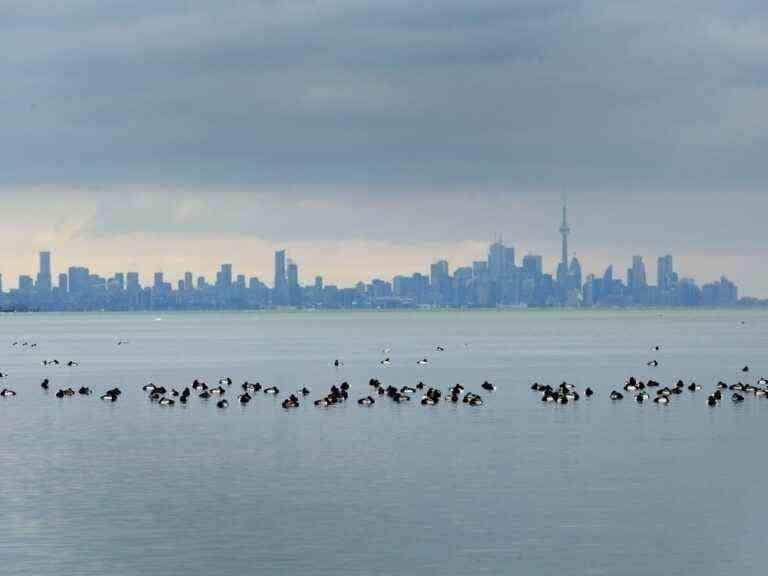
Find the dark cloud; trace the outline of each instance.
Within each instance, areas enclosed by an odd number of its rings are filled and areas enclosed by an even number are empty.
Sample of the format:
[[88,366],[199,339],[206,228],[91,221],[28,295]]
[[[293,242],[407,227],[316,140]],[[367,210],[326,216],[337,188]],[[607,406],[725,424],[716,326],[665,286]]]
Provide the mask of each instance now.
[[[765,247],[759,215],[767,208],[762,192],[768,179],[768,118],[763,112],[768,91],[768,10],[764,2],[571,0],[311,1],[230,1],[214,6],[205,0],[103,1],[5,0],[0,8],[4,55],[0,110],[3,129],[1,186],[10,191],[40,186],[77,204],[82,216],[66,228],[71,239],[117,240],[127,235],[239,235],[266,241],[330,242],[354,239],[414,246],[456,241],[483,241],[502,231],[523,250],[556,250],[557,236],[552,232],[561,193],[566,190],[582,223],[573,243],[588,255],[612,247],[597,263],[634,252],[688,251],[703,273],[707,253],[717,260],[705,270],[724,269],[736,258]],[[768,280],[746,269],[756,290],[768,292]]]

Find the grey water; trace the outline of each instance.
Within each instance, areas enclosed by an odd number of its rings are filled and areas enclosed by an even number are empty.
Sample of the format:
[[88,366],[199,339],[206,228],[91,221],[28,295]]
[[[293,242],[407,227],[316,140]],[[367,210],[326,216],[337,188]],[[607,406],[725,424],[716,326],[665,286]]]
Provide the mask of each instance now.
[[[749,311],[512,311],[508,312],[5,314],[0,319],[0,386],[17,390],[15,398],[0,398],[0,573],[7,575],[414,574],[763,574],[768,560],[765,438],[768,400],[754,397],[709,408],[705,397],[718,380],[751,382],[768,371],[768,313]],[[280,398],[257,394],[251,404],[222,410],[193,396],[187,407],[151,404],[140,387],[149,381],[180,389],[197,377],[211,383],[229,375],[233,390],[246,379],[279,386]],[[397,386],[422,382],[445,389],[458,381],[478,393],[484,379],[497,383],[497,392],[484,394],[484,406],[397,404],[383,398],[371,407],[358,406],[354,399],[368,394],[371,376]],[[676,396],[669,406],[609,401],[608,394],[632,375],[668,383],[697,381],[705,391]],[[315,399],[345,379],[352,385],[350,402],[321,410],[305,400],[297,410],[282,410],[279,399],[305,385]],[[534,380],[555,385],[564,380],[597,390],[595,397],[562,406],[545,405],[529,387]],[[56,399],[55,389],[83,385],[95,388],[94,396]],[[114,405],[99,401],[98,394],[117,385],[124,393]],[[79,360],[79,367],[42,367],[42,359]],[[36,348],[10,346],[17,339],[37,342]],[[45,376],[53,381],[48,394],[38,386]],[[391,366],[379,364],[388,346]]]

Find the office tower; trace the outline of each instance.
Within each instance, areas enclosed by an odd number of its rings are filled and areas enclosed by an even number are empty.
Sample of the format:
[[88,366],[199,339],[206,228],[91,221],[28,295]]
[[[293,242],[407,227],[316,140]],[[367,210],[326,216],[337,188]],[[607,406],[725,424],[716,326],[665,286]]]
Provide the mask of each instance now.
[[642,257],[636,254],[633,258],[632,268],[630,269],[631,273],[631,284],[633,290],[638,290],[647,287],[645,266]]
[[31,292],[34,287],[33,278],[27,275],[19,275],[18,286],[19,291],[24,292]]
[[505,246],[504,259],[504,273],[509,274],[513,273],[516,264],[515,255],[515,251],[514,247],[510,246]]
[[52,283],[50,259],[50,252],[46,251],[41,251],[39,254],[39,272],[37,276],[37,288],[39,292],[44,293],[50,292],[52,288]]
[[288,300],[290,304],[295,306],[300,304],[301,298],[298,277],[298,267],[292,260],[288,260],[287,271]]
[[321,293],[323,289],[323,277],[321,276],[316,276],[314,285],[316,293]]
[[157,290],[159,290],[163,288],[164,280],[164,273],[162,272],[156,272],[155,274],[154,272],[153,283],[153,288]]
[[472,266],[473,270],[473,275],[475,278],[484,279],[488,274],[488,265],[486,261],[474,261]]
[[506,250],[504,244],[498,241],[490,246],[488,256],[488,270],[492,279],[497,279],[504,274],[506,267],[505,261],[506,259]]
[[657,284],[660,290],[667,291],[672,289],[674,285],[674,278],[673,259],[671,255],[668,255],[658,258],[657,267]]
[[447,260],[440,260],[431,265],[430,270],[430,282],[433,287],[439,287],[449,276],[449,266]]
[[180,280],[177,281],[177,290],[180,292],[184,291],[185,287],[184,281],[180,279]]
[[245,289],[246,287],[246,279],[245,275],[241,274],[237,275],[237,276],[235,284],[236,288],[241,289]]
[[139,274],[136,272],[128,272],[126,275],[126,291],[132,294],[138,293],[141,289],[139,279]]
[[196,282],[197,290],[203,290],[206,288],[207,284],[206,280],[204,276],[199,276]]
[[230,288],[232,285],[232,264],[222,264],[220,272],[221,272],[221,283],[224,288]]
[[530,278],[537,280],[543,275],[543,258],[541,255],[527,254],[523,259],[523,263],[522,265],[524,276]]
[[84,267],[71,267],[68,269],[69,285],[69,292],[73,294],[78,294],[86,292],[88,291],[90,280],[90,272],[88,268]]
[[184,275],[184,288],[182,288],[186,291],[192,291],[194,287],[193,282],[193,276],[192,272],[187,271]]
[[60,273],[58,276],[58,285],[60,293],[68,293],[68,278],[66,273]]
[[577,291],[577,292],[581,290],[582,276],[582,272],[580,264],[577,258],[574,256],[571,262],[569,270],[569,289],[573,289]]
[[285,250],[280,250],[275,252],[275,269],[273,290],[274,288],[273,300],[275,304],[287,304],[287,284],[285,262]]

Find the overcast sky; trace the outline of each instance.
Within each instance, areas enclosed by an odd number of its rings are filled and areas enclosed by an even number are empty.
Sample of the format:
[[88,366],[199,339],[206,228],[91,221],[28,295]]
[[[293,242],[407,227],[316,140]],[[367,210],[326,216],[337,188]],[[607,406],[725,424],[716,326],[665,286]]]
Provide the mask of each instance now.
[[302,282],[319,273],[340,284],[426,270],[431,261],[445,256],[453,268],[485,257],[487,243],[498,233],[521,254],[534,251],[552,268],[559,254],[559,202],[567,194],[572,232],[570,245],[586,272],[600,273],[612,262],[622,276],[634,253],[644,255],[652,281],[658,254],[673,253],[679,273],[708,282],[726,273],[747,294],[768,297],[768,273],[762,263],[768,248],[768,5],[765,1],[479,0],[226,0],[3,0],[0,4],[0,127],[0,268],[6,288],[15,286],[17,274],[36,272],[36,250],[52,249],[54,273],[78,263],[103,274],[136,269],[147,279],[157,269],[176,279],[187,269],[211,276],[221,261],[272,283],[272,250],[284,246],[299,265]]

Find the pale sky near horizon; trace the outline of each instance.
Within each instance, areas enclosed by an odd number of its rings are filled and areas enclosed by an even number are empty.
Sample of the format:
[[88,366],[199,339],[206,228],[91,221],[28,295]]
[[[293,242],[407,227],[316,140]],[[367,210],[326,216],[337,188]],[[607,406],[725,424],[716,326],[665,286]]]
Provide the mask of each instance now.
[[768,274],[760,264],[768,246],[764,222],[768,207],[768,4],[762,1],[509,0],[505,1],[235,0],[223,4],[196,0],[68,0],[5,0],[0,7],[0,31],[5,59],[2,63],[0,169],[0,267],[4,288],[15,287],[18,273],[36,273],[38,249],[52,250],[54,273],[82,264],[103,275],[135,269],[148,282],[156,269],[176,280],[186,269],[211,278],[222,261],[271,284],[274,249],[287,248],[306,284],[317,274],[341,284],[427,270],[434,259],[447,258],[453,268],[485,257],[488,243],[499,233],[522,254],[541,253],[550,272],[559,254],[560,199],[568,195],[571,245],[586,272],[601,274],[609,263],[622,278],[633,254],[642,254],[653,282],[657,256],[672,253],[679,273],[705,283],[724,274],[740,286],[742,295],[768,297]]

